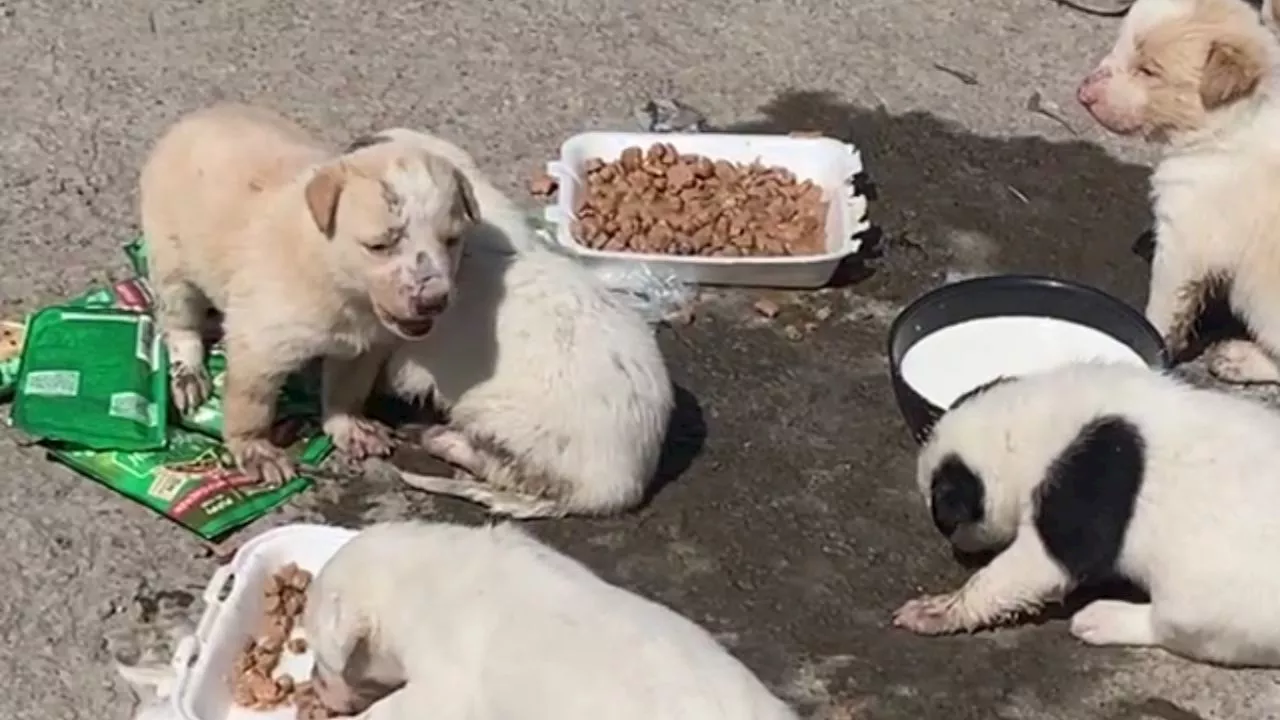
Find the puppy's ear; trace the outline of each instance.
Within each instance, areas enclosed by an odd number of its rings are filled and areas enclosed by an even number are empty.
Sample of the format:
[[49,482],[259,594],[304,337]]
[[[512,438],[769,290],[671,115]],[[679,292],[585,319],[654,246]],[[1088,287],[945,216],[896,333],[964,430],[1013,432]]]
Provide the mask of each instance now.
[[958,455],[952,453],[947,455],[932,473],[930,491],[930,508],[935,527],[949,539],[959,527],[980,522],[985,518],[985,488],[981,479]]
[[436,154],[423,151],[423,161],[428,173],[438,188],[452,188],[454,195],[451,213],[457,218],[468,224],[479,223],[480,215],[473,187],[463,172],[451,162]]
[[[368,617],[357,609],[346,605],[339,593],[331,593],[314,604],[315,615],[308,618],[307,630],[318,661],[331,671],[342,674],[358,649],[367,643],[371,630]],[[308,611],[313,610],[313,601],[308,597]]]
[[481,219],[480,212],[472,184],[462,172],[455,168],[453,174],[457,189],[456,210],[469,225],[479,223]]
[[390,138],[380,134],[373,135],[362,135],[351,141],[345,149],[343,154],[348,154],[369,147],[385,143],[390,142]]
[[1243,35],[1225,35],[1211,42],[1201,78],[1200,93],[1202,104],[1206,110],[1212,110],[1249,95],[1257,88],[1265,71],[1265,50],[1251,38]]
[[319,168],[305,187],[305,197],[309,211],[317,228],[328,238],[332,239],[335,229],[336,215],[340,196],[345,183],[345,169],[339,162]]

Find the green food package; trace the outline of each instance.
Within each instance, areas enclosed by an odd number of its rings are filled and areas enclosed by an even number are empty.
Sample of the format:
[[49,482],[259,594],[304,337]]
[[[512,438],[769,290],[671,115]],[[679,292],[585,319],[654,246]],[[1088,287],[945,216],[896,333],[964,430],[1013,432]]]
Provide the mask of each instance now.
[[165,447],[169,397],[167,352],[149,315],[107,308],[59,306],[38,311],[27,323],[12,418],[14,425],[35,437],[74,444],[97,450],[150,450]]
[[[117,283],[110,288],[94,288],[63,303],[64,307],[97,308],[117,308],[135,310],[140,312],[148,310],[153,302],[149,287],[144,280],[135,278]],[[20,367],[23,341],[27,319],[22,321],[0,321],[0,401],[8,400],[13,394]]]
[[[50,453],[52,457],[117,492],[173,520],[206,540],[214,540],[274,510],[292,496],[310,487],[314,481],[299,475],[277,488],[254,484],[237,471],[229,452],[214,438],[173,427],[169,432],[167,449],[147,452],[105,452],[60,445],[51,446]],[[300,464],[316,464],[322,459],[307,443],[300,442],[290,449]]]

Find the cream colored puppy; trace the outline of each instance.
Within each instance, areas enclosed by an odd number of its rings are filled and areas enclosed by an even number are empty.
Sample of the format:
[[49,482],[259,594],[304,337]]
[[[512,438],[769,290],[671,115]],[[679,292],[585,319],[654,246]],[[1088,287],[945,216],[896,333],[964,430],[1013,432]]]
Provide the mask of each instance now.
[[356,457],[390,451],[388,431],[363,416],[362,409],[388,352],[397,342],[424,337],[451,298],[463,234],[479,219],[470,186],[451,163],[416,146],[389,142],[337,156],[294,123],[268,110],[226,103],[191,113],[171,127],[152,150],[140,177],[141,224],[150,252],[150,278],[160,304],[159,319],[171,355],[173,396],[180,411],[189,412],[203,403],[211,387],[203,366],[201,324],[211,306],[223,312],[229,376],[224,403],[224,437],[240,468],[251,477],[277,483],[294,474],[291,460],[269,440],[276,398],[287,375],[317,356],[324,359],[323,425],[340,449]]
[[1280,43],[1253,8],[1239,0],[1137,0],[1126,16],[1113,49],[1079,87],[1079,100],[1104,128],[1121,135],[1139,135],[1162,146],[1164,153],[1152,176],[1156,245],[1146,314],[1176,355],[1186,349],[1207,292],[1216,287],[1224,288],[1232,309],[1246,324],[1257,342],[1230,341],[1216,348],[1209,364],[1216,377],[1233,382],[1280,382],[1280,210],[1276,197],[1280,195]]
[[412,144],[451,160],[468,176],[484,221],[468,231],[455,302],[440,317],[431,336],[399,346],[389,361],[386,374],[392,393],[411,399],[429,400],[447,415],[447,422],[407,436],[461,470],[459,478],[403,474],[407,482],[423,490],[457,496],[485,505],[494,514],[519,518],[614,513],[639,504],[655,474],[674,403],[673,390],[662,354],[650,326],[577,261],[546,249],[534,235],[523,212],[489,182],[463,150],[435,136],[396,128],[357,143],[395,142]]
[[[321,700],[335,712],[360,714],[366,720],[512,720],[795,720],[796,715],[704,629],[667,608],[602,580],[585,567],[511,525],[471,527],[434,523],[391,523],[372,526],[353,538],[322,569],[309,589],[303,625],[315,658],[312,680]],[[390,688],[401,687],[378,700]]]

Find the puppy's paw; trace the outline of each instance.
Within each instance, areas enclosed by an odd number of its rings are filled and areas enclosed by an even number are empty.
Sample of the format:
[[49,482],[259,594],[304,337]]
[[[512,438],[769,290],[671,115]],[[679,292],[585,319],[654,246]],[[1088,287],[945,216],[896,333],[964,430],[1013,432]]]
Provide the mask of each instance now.
[[540,497],[509,492],[495,492],[489,501],[485,503],[490,514],[516,520],[520,520],[564,517],[566,513],[563,507],[560,503],[550,499]]
[[1260,347],[1254,343],[1246,340],[1228,340],[1217,345],[1213,350],[1208,365],[1209,372],[1216,378],[1226,383],[1243,384],[1280,383],[1280,370],[1273,359]]
[[240,470],[247,478],[275,487],[282,485],[294,476],[296,471],[295,465],[284,450],[265,439],[254,438],[242,440],[228,440],[228,447]]
[[336,448],[352,459],[361,460],[371,457],[385,457],[391,454],[394,447],[391,430],[386,426],[371,419],[349,415],[336,415],[329,418],[324,422],[323,429],[332,439]]
[[896,611],[893,620],[894,625],[922,635],[940,635],[958,632],[966,629],[960,610],[958,595],[954,593],[940,595],[924,596],[908,601]]
[[1084,643],[1097,646],[1115,645],[1134,646],[1150,646],[1156,644],[1154,634],[1150,604],[1139,604],[1113,600],[1099,600],[1090,604],[1072,616],[1070,623],[1070,633]]
[[170,378],[171,393],[175,406],[182,415],[189,415],[201,406],[209,397],[212,391],[212,382],[206,370],[200,365],[193,366],[182,362],[175,361],[171,363]]

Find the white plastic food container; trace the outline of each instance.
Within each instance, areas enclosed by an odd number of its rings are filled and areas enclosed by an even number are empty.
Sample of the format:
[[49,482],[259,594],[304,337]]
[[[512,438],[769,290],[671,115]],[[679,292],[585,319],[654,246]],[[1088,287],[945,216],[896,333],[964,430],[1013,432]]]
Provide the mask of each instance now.
[[[642,133],[590,132],[573,136],[561,146],[559,159],[548,164],[547,171],[558,183],[556,203],[547,210],[547,219],[558,224],[557,242],[589,265],[621,262],[646,264],[656,272],[668,272],[687,283],[785,288],[817,288],[828,283],[842,259],[858,251],[861,233],[869,229],[866,197],[857,193],[852,181],[863,169],[860,152],[852,145],[829,138],[703,133]],[[821,187],[829,204],[825,253],[808,256],[766,257],[706,257],[594,250],[577,243],[572,232],[576,196],[582,187],[585,165],[590,158],[613,162],[629,147],[647,148],[656,143],[670,143],[680,152],[739,163],[759,162],[788,169],[802,181],[808,179]]]
[[[204,593],[205,609],[194,635],[184,639],[178,646],[174,660],[176,679],[168,700],[172,717],[184,720],[294,720],[297,708],[289,705],[265,712],[236,707],[232,702],[229,682],[235,658],[258,628],[263,612],[263,589],[269,577],[291,561],[314,574],[356,533],[351,530],[323,525],[295,524],[273,529],[251,539],[238,550],[232,561],[215,572]],[[309,678],[313,660],[309,652],[299,655],[285,652],[276,673],[287,673],[300,681]],[[228,582],[231,587],[221,599]]]

